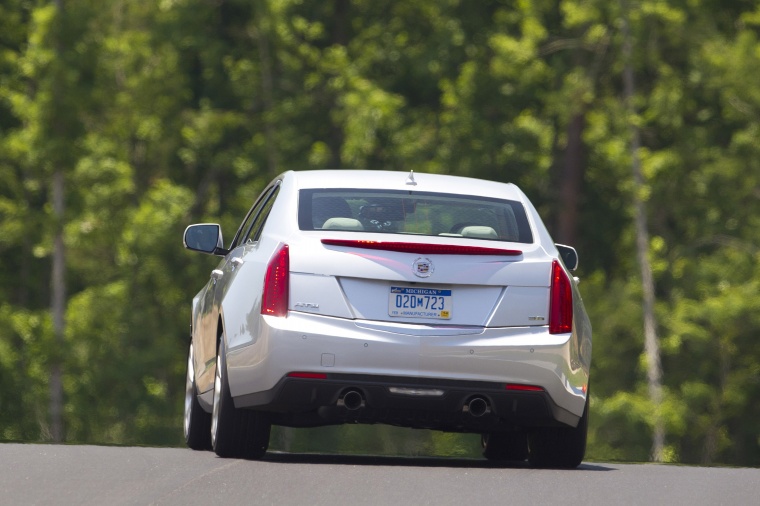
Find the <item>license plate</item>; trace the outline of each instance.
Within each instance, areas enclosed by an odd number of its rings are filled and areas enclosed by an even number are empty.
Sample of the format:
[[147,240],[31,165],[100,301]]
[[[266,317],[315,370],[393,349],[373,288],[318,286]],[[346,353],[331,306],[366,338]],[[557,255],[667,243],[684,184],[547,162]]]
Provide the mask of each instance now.
[[389,297],[389,317],[411,317],[445,319],[451,319],[453,301],[452,290],[448,289],[397,287],[391,286]]

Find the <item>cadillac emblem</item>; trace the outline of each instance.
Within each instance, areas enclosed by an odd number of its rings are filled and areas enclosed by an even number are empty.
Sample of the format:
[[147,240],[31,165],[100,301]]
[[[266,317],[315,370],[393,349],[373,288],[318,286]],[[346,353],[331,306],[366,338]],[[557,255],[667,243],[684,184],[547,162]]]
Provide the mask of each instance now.
[[422,278],[426,278],[430,276],[434,271],[434,267],[432,261],[428,258],[419,257],[415,260],[412,265],[412,270],[415,275]]

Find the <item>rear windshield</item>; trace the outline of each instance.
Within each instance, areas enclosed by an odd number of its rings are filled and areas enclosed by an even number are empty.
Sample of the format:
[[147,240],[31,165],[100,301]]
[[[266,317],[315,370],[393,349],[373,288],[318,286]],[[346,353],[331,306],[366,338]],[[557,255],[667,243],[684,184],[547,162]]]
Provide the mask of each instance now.
[[299,195],[299,229],[304,230],[336,230],[354,232],[367,232],[457,237],[497,241],[532,243],[533,239],[524,208],[520,202],[465,195],[408,191],[353,189],[303,189]]

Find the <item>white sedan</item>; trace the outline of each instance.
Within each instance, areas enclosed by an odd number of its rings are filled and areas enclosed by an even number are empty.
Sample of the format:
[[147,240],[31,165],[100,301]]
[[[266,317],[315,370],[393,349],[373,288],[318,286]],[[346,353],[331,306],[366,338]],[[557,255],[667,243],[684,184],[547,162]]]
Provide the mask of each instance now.
[[538,467],[572,468],[582,463],[586,445],[591,328],[571,271],[577,266],[576,250],[553,242],[533,205],[515,185],[444,175],[375,171],[289,171],[275,178],[258,197],[226,248],[219,224],[196,224],[185,229],[184,244],[188,249],[222,257],[204,288],[194,297],[185,400],[184,433],[189,448],[212,449],[221,457],[261,458],[267,451],[271,425],[310,427],[346,423],[381,423],[407,427],[482,434],[485,458],[497,460],[525,460]]

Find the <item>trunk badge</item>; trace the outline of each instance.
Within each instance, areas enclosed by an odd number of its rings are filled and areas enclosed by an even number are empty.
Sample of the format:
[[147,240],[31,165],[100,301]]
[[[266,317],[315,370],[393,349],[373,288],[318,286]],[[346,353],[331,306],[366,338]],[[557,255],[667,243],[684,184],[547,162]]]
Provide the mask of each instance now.
[[422,278],[426,278],[430,276],[434,271],[434,266],[432,262],[429,258],[419,257],[413,262],[412,266],[412,270],[415,275]]

